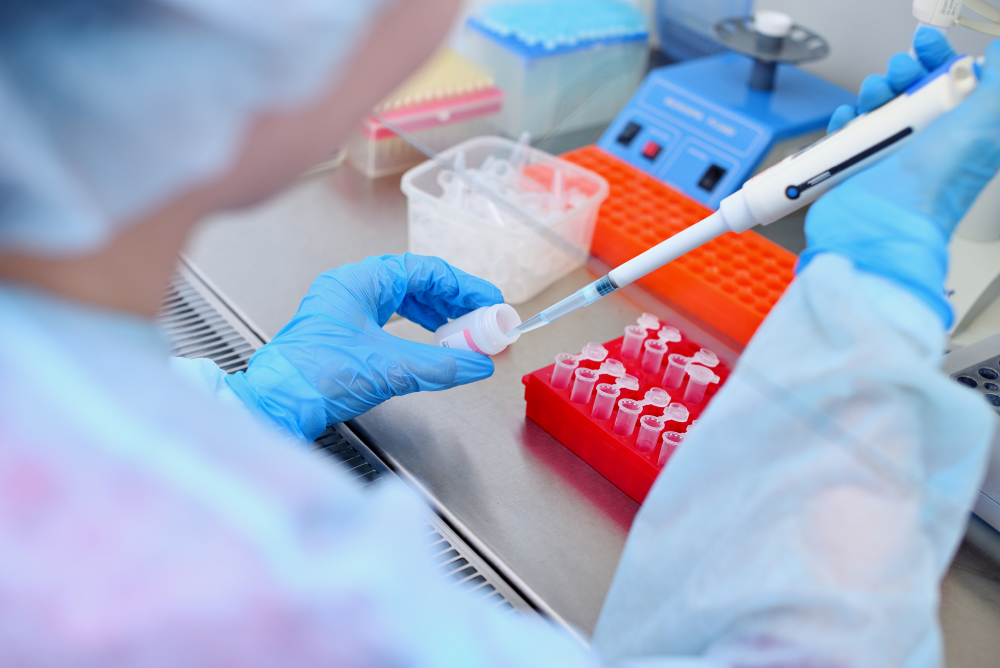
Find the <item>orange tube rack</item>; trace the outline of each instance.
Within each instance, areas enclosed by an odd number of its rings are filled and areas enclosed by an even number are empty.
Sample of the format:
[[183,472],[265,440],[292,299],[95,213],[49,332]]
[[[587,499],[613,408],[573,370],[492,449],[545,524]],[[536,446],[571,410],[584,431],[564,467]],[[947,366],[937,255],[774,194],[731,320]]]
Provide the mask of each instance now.
[[[745,345],[794,277],[795,255],[752,231],[739,234],[727,233],[639,280],[645,287]],[[652,177],[592,145],[564,154],[563,158],[602,175],[610,184],[610,195],[600,208],[591,253],[611,266],[617,266],[709,215],[711,211]]]

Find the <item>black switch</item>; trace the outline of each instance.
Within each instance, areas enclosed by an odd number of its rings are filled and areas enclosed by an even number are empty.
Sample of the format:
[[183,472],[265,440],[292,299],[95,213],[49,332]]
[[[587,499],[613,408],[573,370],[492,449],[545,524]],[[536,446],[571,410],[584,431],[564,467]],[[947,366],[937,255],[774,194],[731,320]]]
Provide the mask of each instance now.
[[713,191],[721,179],[727,172],[727,170],[717,165],[712,164],[703,175],[698,183],[699,187],[709,192]]
[[642,126],[634,122],[629,122],[617,138],[617,142],[625,146],[629,146],[636,136],[641,131]]

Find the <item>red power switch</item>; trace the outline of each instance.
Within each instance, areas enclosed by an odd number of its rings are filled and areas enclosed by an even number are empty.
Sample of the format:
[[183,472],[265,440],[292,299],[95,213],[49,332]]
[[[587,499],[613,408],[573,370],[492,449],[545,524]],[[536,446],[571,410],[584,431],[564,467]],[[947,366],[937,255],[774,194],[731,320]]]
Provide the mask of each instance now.
[[656,143],[652,141],[648,141],[644,146],[642,150],[642,155],[648,159],[653,161],[657,157],[661,150],[661,146]]

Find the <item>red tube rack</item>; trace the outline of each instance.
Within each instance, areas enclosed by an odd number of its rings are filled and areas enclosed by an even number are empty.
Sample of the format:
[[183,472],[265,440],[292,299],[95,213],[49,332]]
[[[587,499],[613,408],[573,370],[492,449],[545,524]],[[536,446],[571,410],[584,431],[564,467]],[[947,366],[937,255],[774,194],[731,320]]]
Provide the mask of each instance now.
[[[613,433],[618,401],[624,398],[642,399],[649,388],[662,387],[661,381],[666,362],[666,356],[657,373],[643,373],[640,360],[622,360],[620,354],[623,336],[603,345],[609,351],[607,359],[621,360],[629,373],[639,380],[638,391],[623,390],[609,420],[595,420],[591,415],[594,393],[586,405],[569,401],[572,383],[565,389],[553,388],[550,383],[554,364],[525,375],[522,380],[525,387],[526,415],[570,450],[589,464],[637,502],[642,502],[660,471],[657,462],[661,446],[659,442],[651,453],[643,453],[635,448],[638,425],[630,436],[624,437]],[[683,404],[690,413],[687,423],[667,422],[665,431],[686,432],[692,421],[697,419],[729,375],[730,369],[722,360],[712,371],[721,378],[718,385],[709,385],[704,401],[691,405],[681,400],[688,380],[687,376],[679,389],[667,389],[672,399]],[[689,357],[702,348],[682,334],[682,341],[668,344],[667,355],[677,353]],[[646,405],[641,414],[661,414],[663,410]],[[601,363],[582,360],[579,366],[597,369]],[[599,382],[613,382],[607,376]]]
[[[794,277],[795,255],[752,231],[740,234],[726,233],[639,280],[643,285],[745,345]],[[610,185],[610,194],[600,208],[591,253],[612,266],[617,266],[709,215],[711,210],[595,146],[587,146],[561,156],[604,177]]]

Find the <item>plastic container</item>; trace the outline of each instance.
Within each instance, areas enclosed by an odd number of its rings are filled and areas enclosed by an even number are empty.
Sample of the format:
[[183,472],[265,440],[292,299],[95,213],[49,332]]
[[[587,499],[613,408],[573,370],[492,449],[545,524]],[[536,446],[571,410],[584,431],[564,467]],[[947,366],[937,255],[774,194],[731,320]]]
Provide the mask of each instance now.
[[639,429],[636,441],[636,446],[639,451],[644,452],[652,452],[656,447],[658,443],[661,431],[664,429],[665,423],[662,418],[654,415],[643,415],[639,421]]
[[[603,126],[614,118],[642,82],[648,55],[648,26],[642,13],[622,2],[583,0],[556,2],[550,0],[533,3],[497,3],[485,8],[482,14],[467,21],[463,50],[466,55],[494,72],[497,84],[507,95],[501,120],[502,132],[514,138],[527,129],[536,138]],[[611,14],[603,22],[598,13],[609,10]],[[543,12],[553,13],[552,21],[544,21]]]
[[[392,124],[409,133],[437,152],[474,137],[497,133],[504,94],[496,85],[492,73],[473,63],[450,48],[444,48],[439,51],[415,74],[378,105],[377,112]],[[348,158],[352,165],[371,178],[401,172],[423,161],[425,157],[397,136],[373,116],[368,115],[348,142]]]
[[[724,234],[640,279],[639,283],[745,345],[794,277],[795,255],[751,230],[740,234]],[[562,156],[605,177],[611,186],[610,196],[602,206],[594,236],[592,253],[611,267],[621,264],[711,214],[711,210],[646,174],[594,146],[588,146]]]
[[663,467],[684,439],[685,434],[672,431],[662,432],[661,441],[661,447],[658,459],[658,466]]
[[574,374],[574,381],[570,396],[570,400],[575,403],[585,404],[589,402],[592,391],[599,377],[598,371],[588,368],[578,368]]
[[434,340],[435,345],[480,353],[489,356],[498,354],[519,338],[520,332],[510,332],[522,322],[515,309],[507,304],[498,304],[492,306],[482,307],[443,325],[435,331]]
[[662,378],[662,384],[665,388],[672,389],[679,388],[684,380],[688,358],[679,354],[670,354],[668,357],[668,362]]
[[513,141],[498,137],[479,137],[456,146],[441,155],[451,162],[462,153],[468,168],[478,168],[490,160],[511,160],[517,150],[521,151],[521,177],[527,186],[537,185],[539,192],[549,193],[556,173],[562,173],[565,189],[582,192],[582,200],[569,208],[562,216],[545,223],[546,229],[578,252],[571,253],[526,223],[499,225],[494,218],[479,216],[464,208],[457,208],[442,198],[444,190],[437,176],[445,171],[437,162],[428,161],[410,170],[402,178],[401,189],[408,196],[409,250],[418,254],[438,256],[460,269],[494,283],[501,290],[507,303],[522,303],[583,264],[590,248],[598,211],[608,192],[607,182],[601,177],[583,168],[536,149],[520,147]]
[[556,356],[556,361],[554,365],[551,381],[552,386],[561,389],[568,387],[575,371],[580,363],[576,356],[566,353],[561,353]]
[[[503,92],[495,88],[490,91],[460,99],[425,105],[395,113],[384,114],[388,120],[421,141],[437,153],[471,138],[497,133],[499,127],[503,96]],[[348,142],[348,159],[353,166],[371,179],[402,172],[424,161],[426,157],[410,146],[372,116],[367,116]]]
[[667,350],[667,343],[659,339],[650,339],[645,341],[644,346],[645,349],[642,360],[642,370],[646,373],[658,373],[664,356]]
[[[596,371],[610,360],[619,360],[636,383],[626,388],[600,381],[585,403],[571,401],[572,388],[555,388],[551,382],[556,364],[534,371],[524,377],[527,416],[634,499],[641,502],[675,447],[649,430],[665,429],[670,433],[683,435],[711,402],[719,386],[708,385],[703,399],[698,403],[687,404],[683,401],[684,381],[678,390],[660,390],[660,374],[643,374],[640,359],[626,360],[621,357],[622,338],[603,344],[607,354],[603,362],[592,359],[580,359],[578,371],[587,368]],[[686,360],[694,356],[703,347],[681,335],[680,341],[670,343],[670,349]],[[722,361],[712,371],[720,377],[720,387],[730,375],[729,367]],[[622,417],[619,407],[625,400],[633,412]],[[623,422],[620,431],[631,431],[628,435],[618,434],[615,427],[620,418]],[[565,347],[572,348],[579,344],[574,343]],[[668,444],[666,453],[662,446]]]
[[609,419],[613,411],[615,402],[622,392],[617,386],[612,384],[603,383],[597,385],[595,398],[591,415],[595,420],[605,420]]
[[720,379],[709,369],[703,366],[696,364],[688,364],[686,371],[689,377],[688,383],[684,395],[684,402],[694,404],[700,403],[704,398],[708,385],[712,383],[718,383]]
[[677,61],[700,57],[720,52],[725,49],[713,36],[713,26],[723,19],[752,14],[753,0],[657,0],[656,11],[656,26],[662,51],[672,59]]

